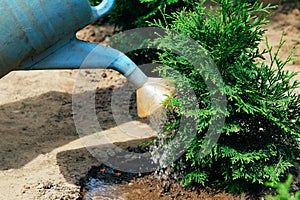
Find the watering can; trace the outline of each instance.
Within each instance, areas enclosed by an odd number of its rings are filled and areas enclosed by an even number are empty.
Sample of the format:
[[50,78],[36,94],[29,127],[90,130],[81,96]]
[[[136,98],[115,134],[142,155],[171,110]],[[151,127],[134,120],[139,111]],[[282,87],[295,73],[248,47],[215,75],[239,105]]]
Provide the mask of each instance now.
[[163,82],[148,77],[125,55],[121,52],[115,49],[81,41],[75,38],[76,31],[97,20],[107,14],[114,4],[114,0],[104,0],[97,6],[92,7],[87,0],[0,0],[0,78],[13,70],[55,69],[78,69],[86,58],[93,50],[96,51],[97,58],[89,61],[85,69],[106,68],[114,69],[124,75],[134,86],[137,90],[137,108],[139,117],[145,117],[152,114],[162,107],[162,103],[166,97],[164,94],[169,94],[170,89],[165,87]]

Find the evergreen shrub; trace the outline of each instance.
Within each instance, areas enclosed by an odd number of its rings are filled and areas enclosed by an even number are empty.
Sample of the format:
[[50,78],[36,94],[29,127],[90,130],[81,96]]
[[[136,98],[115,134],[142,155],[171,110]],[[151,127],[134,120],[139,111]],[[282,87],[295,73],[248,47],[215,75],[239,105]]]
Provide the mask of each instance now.
[[[156,44],[161,44],[163,51],[165,46],[171,46],[184,54],[197,55],[196,49],[191,50],[185,40],[174,41],[173,31],[192,39],[204,48],[198,52],[204,51],[210,55],[222,77],[225,87],[220,91],[209,91],[206,83],[209,81],[213,84],[217,84],[217,80],[208,80],[205,74],[207,70],[207,62],[200,63],[201,69],[195,68],[187,58],[171,52],[167,49],[159,55],[158,63],[162,65],[157,69],[162,76],[174,80],[178,91],[186,91],[187,83],[191,86],[197,98],[198,105],[197,109],[186,111],[181,107],[189,101],[187,96],[170,98],[168,104],[174,111],[172,118],[166,125],[164,131],[170,136],[164,140],[164,145],[168,147],[174,136],[174,129],[178,128],[181,119],[193,119],[197,125],[193,128],[178,129],[177,134],[189,136],[193,135],[192,140],[188,143],[184,156],[175,162],[174,173],[179,171],[184,185],[199,184],[220,187],[232,192],[241,192],[254,188],[262,188],[266,182],[275,184],[287,176],[290,169],[299,165],[300,145],[300,95],[293,92],[299,86],[299,82],[292,80],[296,73],[284,71],[284,66],[293,59],[292,54],[294,50],[284,59],[279,58],[279,52],[284,43],[283,38],[279,43],[279,47],[277,51],[267,44],[265,50],[258,49],[266,30],[261,27],[268,23],[267,18],[274,7],[257,2],[248,3],[243,0],[217,0],[213,6],[205,9],[204,0],[194,4],[192,8],[179,11],[164,15],[165,21],[157,20],[150,25],[166,29],[167,34],[156,40]],[[213,133],[219,135],[219,139],[206,156],[202,156],[203,145],[212,145],[204,142],[209,126],[225,115],[225,122],[222,131]],[[211,93],[225,93],[227,100],[227,109],[225,113],[218,107],[212,105]]]

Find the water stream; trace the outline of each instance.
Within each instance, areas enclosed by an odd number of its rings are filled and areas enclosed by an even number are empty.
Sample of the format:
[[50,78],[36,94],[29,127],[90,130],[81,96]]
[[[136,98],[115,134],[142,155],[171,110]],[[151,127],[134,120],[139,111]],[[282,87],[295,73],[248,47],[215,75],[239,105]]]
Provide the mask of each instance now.
[[[142,174],[140,173],[135,173],[121,172],[103,164],[99,166],[92,168],[82,182],[82,188],[83,200],[91,200],[100,199],[111,200],[115,199],[120,200],[127,199],[123,196],[130,193],[128,187],[119,187],[122,186],[128,186],[129,182],[133,179],[149,173]],[[164,136],[160,134],[163,128],[164,124],[166,120],[166,113],[165,109],[163,109],[147,119],[150,121],[148,122],[151,127],[157,134],[157,139],[156,143],[152,144],[150,148],[144,149],[140,146],[136,147],[132,146],[127,147],[127,150],[136,152],[137,153],[145,153],[146,151],[150,151],[151,159],[156,163],[160,164],[165,160],[160,158],[165,154],[161,150],[163,144],[161,143]],[[163,170],[158,168],[158,170],[155,177],[158,179],[162,178],[163,179],[167,177],[167,174]]]

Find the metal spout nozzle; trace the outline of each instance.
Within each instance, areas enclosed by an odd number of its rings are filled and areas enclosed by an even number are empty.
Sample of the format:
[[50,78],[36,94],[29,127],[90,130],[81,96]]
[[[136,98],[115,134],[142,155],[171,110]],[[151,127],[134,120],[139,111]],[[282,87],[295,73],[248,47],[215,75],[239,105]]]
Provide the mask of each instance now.
[[174,95],[175,91],[175,89],[173,83],[169,80],[164,79],[160,78],[148,78],[147,82],[141,87],[136,90],[137,98],[137,108],[138,116],[142,118],[144,118],[153,114],[160,110],[165,105],[168,100],[168,96],[170,95]]

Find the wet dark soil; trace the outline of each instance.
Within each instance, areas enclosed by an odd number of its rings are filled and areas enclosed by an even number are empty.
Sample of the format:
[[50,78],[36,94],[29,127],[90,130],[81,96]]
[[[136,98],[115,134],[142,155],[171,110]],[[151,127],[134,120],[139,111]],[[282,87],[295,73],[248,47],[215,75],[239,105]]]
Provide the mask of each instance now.
[[215,190],[208,188],[199,188],[193,187],[185,188],[176,180],[169,177],[164,177],[159,173],[137,174],[118,171],[102,164],[102,165],[93,167],[85,178],[81,179],[80,184],[82,185],[81,194],[83,200],[91,200],[96,198],[115,199],[125,199],[132,200],[141,199],[145,200],[162,199],[164,200],[177,199],[183,200],[188,199],[212,199],[219,200],[223,199],[230,200],[255,199],[249,195],[233,195],[220,190]]
[[[170,174],[170,169],[162,169],[158,171],[140,174],[138,173],[133,173],[123,172],[112,168],[106,165],[102,164],[101,165],[92,167],[89,171],[86,176],[80,179],[79,183],[81,187],[81,195],[80,199],[84,200],[103,199],[116,199],[137,200],[135,199],[152,200],[161,199],[166,200],[177,199],[181,200],[190,199],[202,199],[206,200],[210,199],[219,200],[223,199],[230,200],[253,200],[258,198],[264,196],[264,193],[258,194],[246,194],[236,195],[228,193],[222,190],[215,190],[208,187],[184,187],[180,182],[180,181]],[[131,152],[139,153],[143,153],[149,150],[147,146],[143,146],[137,145],[146,140],[131,142],[133,141],[115,144],[118,146]]]

